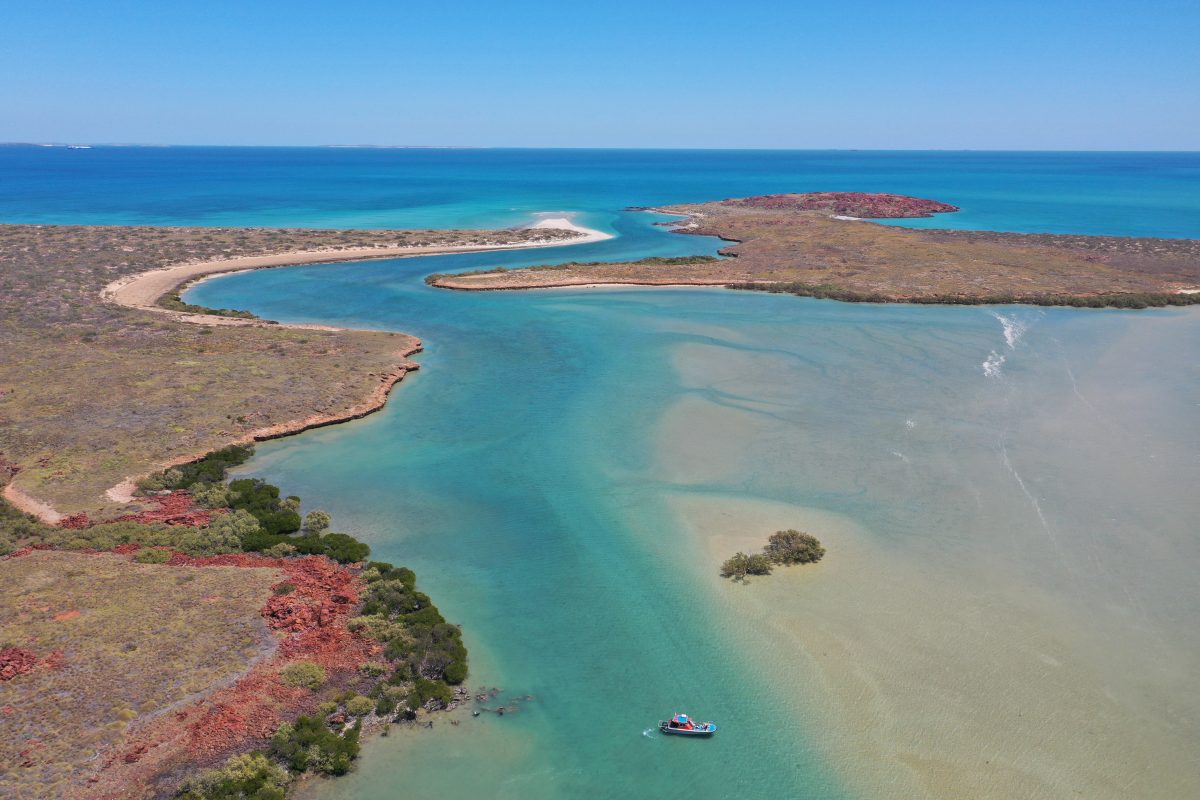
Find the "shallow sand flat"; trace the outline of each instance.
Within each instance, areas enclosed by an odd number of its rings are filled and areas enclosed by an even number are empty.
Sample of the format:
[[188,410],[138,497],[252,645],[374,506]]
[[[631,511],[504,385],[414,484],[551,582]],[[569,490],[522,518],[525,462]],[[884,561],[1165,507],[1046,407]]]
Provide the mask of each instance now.
[[[1198,657],[1186,610],[1195,598],[1184,565],[1196,549],[1186,530],[1178,476],[1189,474],[1184,452],[1137,409],[1155,411],[1158,420],[1185,420],[1165,361],[1132,357],[1181,330],[1181,317],[1148,318],[1099,349],[1098,360],[1079,362],[1090,346],[1076,347],[1060,329],[1009,349],[1006,370],[1030,374],[984,380],[969,329],[950,340],[905,330],[891,342],[895,370],[842,361],[862,343],[846,328],[831,333],[827,348],[770,346],[748,349],[717,336],[677,346],[675,365],[688,392],[659,423],[662,474],[682,490],[670,502],[696,537],[697,568],[744,626],[736,630],[798,716],[821,731],[828,757],[863,797],[1102,798],[1198,796],[1200,777],[1193,755],[1200,743],[1191,673]],[[758,549],[772,530],[805,527],[824,541],[830,554],[820,566],[785,569],[741,587],[715,578],[715,566],[735,551]],[[839,513],[758,497],[826,497]],[[883,321],[867,334],[877,341],[887,327]],[[1127,376],[1123,385],[1112,385],[1112,372]],[[962,360],[962,377],[948,377]]]
[[1005,594],[972,590],[968,581],[953,580],[892,553],[881,553],[864,530],[835,515],[767,501],[680,495],[672,502],[714,564],[738,549],[753,549],[763,538],[741,533],[797,526],[818,532],[831,553],[823,565],[777,570],[775,575],[720,589],[733,614],[751,623],[743,633],[747,648],[761,656],[766,670],[779,676],[780,695],[811,724],[818,723],[833,763],[867,796],[948,798],[1187,797],[1199,789],[1188,743],[1176,740],[1169,725],[1115,699],[1106,683],[1078,653],[1072,624],[1045,607],[1047,599],[1020,590]]

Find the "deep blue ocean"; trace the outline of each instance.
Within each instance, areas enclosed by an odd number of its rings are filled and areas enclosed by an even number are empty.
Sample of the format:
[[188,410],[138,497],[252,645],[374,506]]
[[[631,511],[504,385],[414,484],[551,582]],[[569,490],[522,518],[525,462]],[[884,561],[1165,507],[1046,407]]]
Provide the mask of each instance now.
[[[1200,696],[1192,684],[1200,669],[1200,542],[1195,526],[1200,468],[1200,314],[1196,308],[1134,312],[1028,308],[869,306],[711,289],[608,289],[459,294],[426,287],[425,274],[493,266],[715,252],[718,241],[669,233],[626,207],[786,191],[833,190],[902,192],[958,204],[962,212],[904,225],[1200,238],[1200,154],[100,148],[0,148],[0,222],[395,227],[486,227],[528,224],[537,214],[561,211],[617,237],[590,245],[285,268],[217,277],[190,290],[189,302],[250,309],[267,318],[403,331],[423,338],[422,369],[399,385],[383,411],[359,421],[263,444],[243,472],[268,478],[371,544],[376,557],[410,565],[471,647],[471,688],[498,686],[504,703],[532,694],[516,714],[468,716],[371,740],[353,775],[304,789],[319,799],[452,798],[1103,798],[1200,796]],[[825,561],[737,586],[716,576],[719,561],[787,526],[813,531],[829,549]],[[652,731],[656,721],[679,709],[720,723],[713,741],[674,741]]]
[[774,192],[840,190],[905,193],[960,205],[962,213],[910,224],[1001,230],[1178,237],[1195,236],[1200,228],[1200,153],[1103,153],[973,152],[434,149],[139,147],[96,147],[89,150],[0,146],[0,222],[379,227],[491,227],[524,223],[533,212],[566,209],[585,213],[593,222],[607,219],[626,206],[699,201]]

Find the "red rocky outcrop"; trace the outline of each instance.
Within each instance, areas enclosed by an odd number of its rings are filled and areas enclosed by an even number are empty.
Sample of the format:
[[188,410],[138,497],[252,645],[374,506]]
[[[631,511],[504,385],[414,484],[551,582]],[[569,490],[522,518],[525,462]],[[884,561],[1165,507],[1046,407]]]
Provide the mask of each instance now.
[[930,217],[937,213],[958,212],[958,207],[941,202],[908,196],[882,193],[836,192],[813,192],[766,195],[723,201],[725,205],[780,210],[802,210],[825,211],[833,214],[866,218],[905,218]]
[[107,796],[112,788],[144,784],[183,761],[194,766],[214,766],[230,754],[264,746],[282,721],[316,712],[319,696],[309,690],[285,685],[279,673],[291,661],[313,661],[325,669],[331,685],[353,686],[363,662],[381,659],[383,645],[348,630],[345,623],[358,607],[362,581],[355,571],[321,556],[280,559],[245,553],[198,557],[175,553],[167,564],[174,566],[276,568],[285,574],[261,612],[268,626],[282,636],[273,655],[255,664],[250,671],[235,682],[166,715],[155,718],[108,755],[97,773],[87,780],[96,796]]
[[0,650],[0,681],[7,681],[19,675],[30,672],[37,666],[38,658],[32,651],[15,647],[11,647]]
[[130,514],[119,517],[116,521],[131,521],[141,523],[161,522],[170,525],[185,525],[199,527],[207,526],[212,520],[213,512],[196,506],[190,493],[185,490],[177,490],[164,495],[146,498],[157,507],[134,514]]
[[72,529],[84,529],[91,526],[90,520],[86,512],[82,512],[68,516],[59,521],[58,525],[63,528]]

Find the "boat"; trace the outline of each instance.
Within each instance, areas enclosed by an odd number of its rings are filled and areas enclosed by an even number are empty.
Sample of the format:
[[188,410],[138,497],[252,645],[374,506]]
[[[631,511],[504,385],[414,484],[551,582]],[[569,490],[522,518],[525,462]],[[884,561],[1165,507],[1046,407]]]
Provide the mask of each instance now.
[[696,722],[683,713],[675,713],[670,720],[662,720],[659,724],[659,729],[663,734],[706,737],[713,735],[718,727],[712,722]]

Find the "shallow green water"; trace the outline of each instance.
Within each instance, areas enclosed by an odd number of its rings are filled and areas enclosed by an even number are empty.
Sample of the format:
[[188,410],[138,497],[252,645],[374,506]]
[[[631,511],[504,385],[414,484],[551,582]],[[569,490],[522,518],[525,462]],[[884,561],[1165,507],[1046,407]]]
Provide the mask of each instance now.
[[[425,339],[421,371],[400,386],[383,412],[360,421],[262,445],[248,469],[334,513],[335,525],[371,542],[376,557],[412,566],[449,618],[462,623],[473,657],[470,684],[501,687],[504,698],[532,694],[518,714],[472,718],[374,741],[356,774],[309,790],[321,798],[462,797],[754,797],[935,796],[945,780],[906,756],[945,757],[955,775],[978,773],[975,796],[1040,796],[1118,786],[1103,764],[1116,749],[1134,753],[1116,776],[1154,768],[1186,791],[1200,780],[1185,754],[1200,743],[1198,701],[1186,678],[1200,669],[1196,535],[1200,316],[1194,311],[1108,312],[852,305],[712,290],[602,290],[467,294],[429,290],[420,279],[429,272],[622,254],[712,246],[700,238],[663,236],[638,218],[618,217],[624,237],[605,244],[553,251],[445,257],[261,271],[209,281],[189,293],[189,302],[248,308],[270,318],[403,330]],[[713,577],[722,542],[697,533],[708,522],[760,541],[771,530],[739,530],[757,517],[740,509],[725,523],[679,511],[683,503],[713,499],[791,509],[830,545],[830,563],[807,584],[797,571],[738,588]],[[668,741],[648,729],[674,709],[716,719],[723,731],[712,741]],[[1037,654],[1067,667],[1053,674],[1015,658],[1046,638]],[[849,655],[822,667],[821,637],[846,645]],[[1077,718],[1093,727],[1087,750],[1069,747]],[[858,675],[871,690],[841,690],[834,684],[841,673]],[[836,599],[820,619],[805,618],[805,606]],[[833,577],[823,598],[804,595]],[[772,606],[791,627],[775,628]]]

